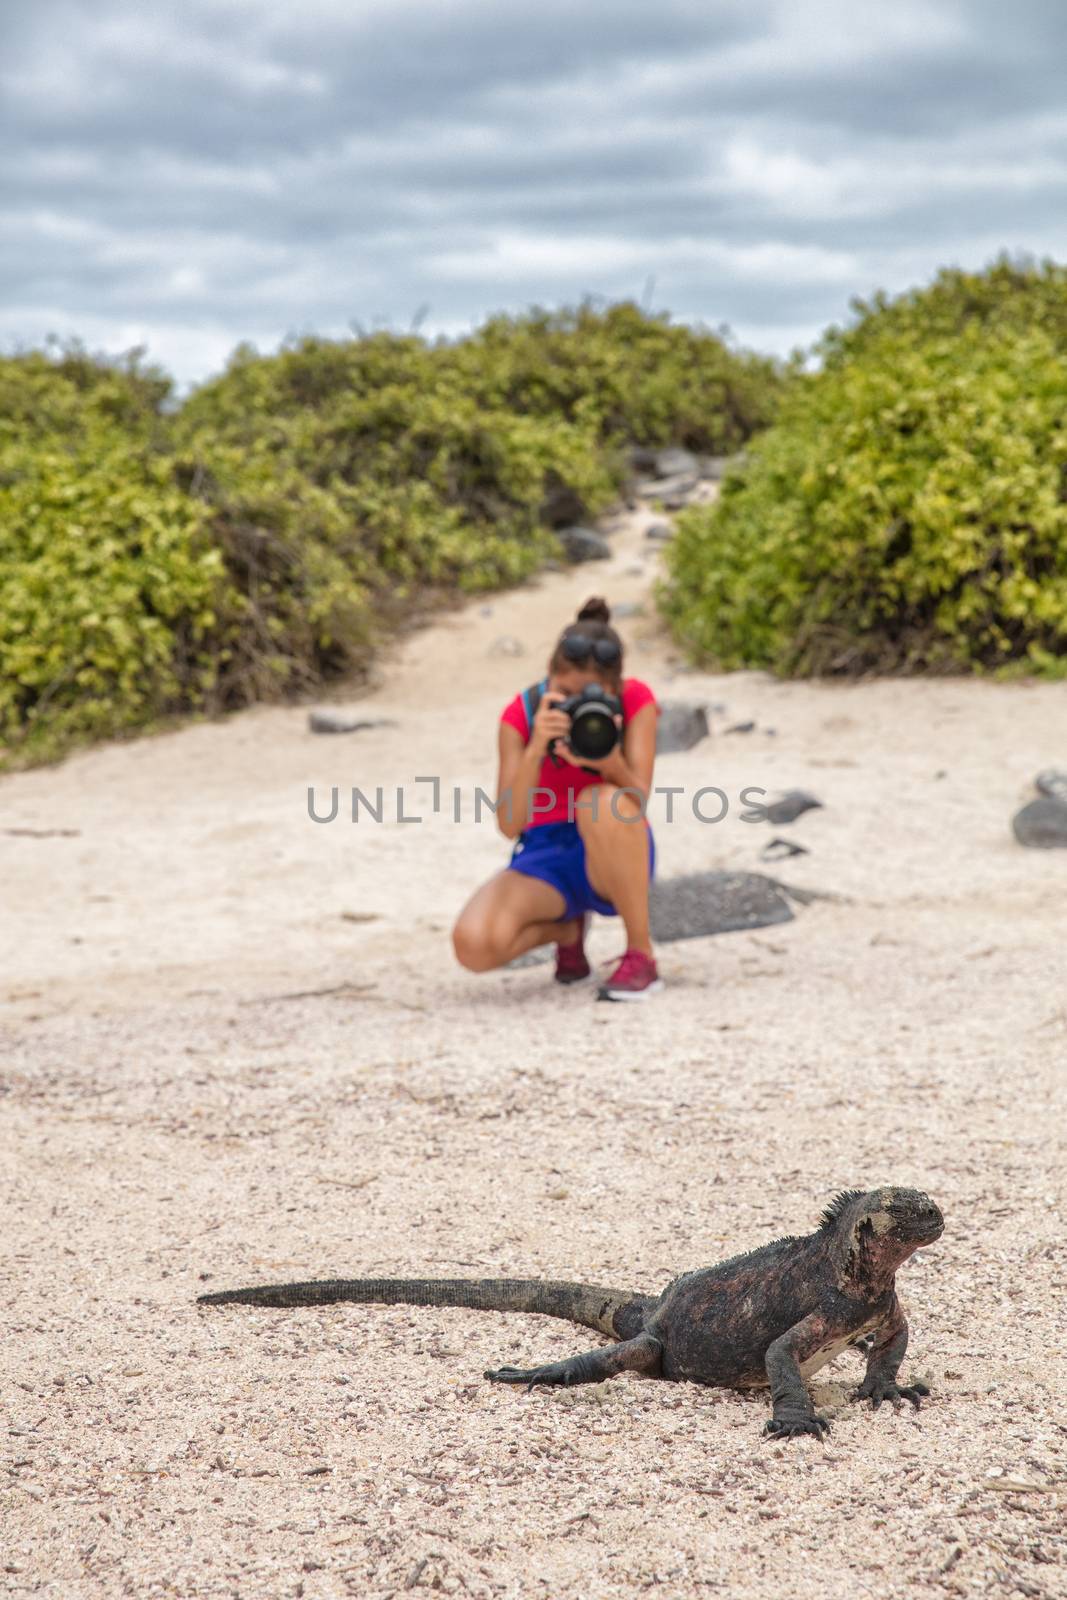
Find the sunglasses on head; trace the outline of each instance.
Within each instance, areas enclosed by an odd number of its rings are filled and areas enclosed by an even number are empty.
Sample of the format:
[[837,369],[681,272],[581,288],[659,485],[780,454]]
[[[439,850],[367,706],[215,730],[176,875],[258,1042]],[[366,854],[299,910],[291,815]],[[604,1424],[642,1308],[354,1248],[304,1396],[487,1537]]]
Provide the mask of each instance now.
[[594,638],[578,633],[574,633],[565,637],[561,643],[562,653],[567,660],[576,664],[586,661],[592,656],[598,664],[606,667],[617,665],[621,657],[620,647],[616,641],[606,638]]

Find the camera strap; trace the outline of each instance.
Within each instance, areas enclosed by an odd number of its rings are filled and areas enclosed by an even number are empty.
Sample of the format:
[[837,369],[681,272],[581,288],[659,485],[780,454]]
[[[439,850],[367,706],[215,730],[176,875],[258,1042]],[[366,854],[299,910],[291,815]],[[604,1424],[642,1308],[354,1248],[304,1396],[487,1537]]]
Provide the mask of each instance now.
[[527,721],[527,729],[526,740],[527,744],[532,735],[533,723],[543,695],[547,687],[548,681],[547,676],[538,683],[527,688],[522,694],[522,701]]

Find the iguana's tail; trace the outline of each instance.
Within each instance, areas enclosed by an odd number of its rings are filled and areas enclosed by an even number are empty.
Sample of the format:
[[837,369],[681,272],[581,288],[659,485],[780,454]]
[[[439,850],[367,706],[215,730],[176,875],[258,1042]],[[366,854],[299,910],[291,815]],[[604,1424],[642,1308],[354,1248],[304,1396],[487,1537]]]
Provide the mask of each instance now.
[[657,1297],[634,1292],[570,1282],[512,1279],[367,1279],[315,1281],[218,1291],[198,1297],[198,1305],[244,1304],[277,1308],[325,1305],[340,1302],[462,1307],[485,1310],[536,1313],[570,1321],[620,1339],[632,1338],[642,1329],[646,1310],[655,1304]]

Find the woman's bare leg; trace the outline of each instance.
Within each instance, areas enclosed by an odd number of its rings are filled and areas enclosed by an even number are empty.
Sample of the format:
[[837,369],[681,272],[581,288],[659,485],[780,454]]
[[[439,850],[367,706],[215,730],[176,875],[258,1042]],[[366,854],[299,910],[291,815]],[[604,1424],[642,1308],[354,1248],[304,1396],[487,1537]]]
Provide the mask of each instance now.
[[648,832],[635,797],[612,785],[602,784],[586,791],[586,797],[596,796],[595,803],[584,801],[575,807],[575,819],[585,846],[587,876],[594,891],[614,905],[625,925],[628,948],[639,950],[651,957],[652,948],[649,924],[649,845]]
[[451,934],[458,961],[470,971],[481,972],[498,968],[538,945],[560,941],[567,943],[578,937],[578,924],[574,919],[562,920],[565,907],[563,896],[548,883],[505,868],[476,891],[460,914]]

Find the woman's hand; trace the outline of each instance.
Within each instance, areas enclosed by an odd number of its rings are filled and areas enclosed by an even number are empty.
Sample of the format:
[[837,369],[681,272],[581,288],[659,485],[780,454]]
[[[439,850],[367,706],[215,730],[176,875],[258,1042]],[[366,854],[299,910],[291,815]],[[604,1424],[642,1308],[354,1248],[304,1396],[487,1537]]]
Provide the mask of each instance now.
[[[558,710],[558,705],[567,697],[555,692],[550,692],[543,695],[534,718],[530,742],[539,755],[544,756],[552,739],[565,741],[570,733],[571,721],[568,715]],[[556,746],[560,754],[565,754],[565,747]]]

